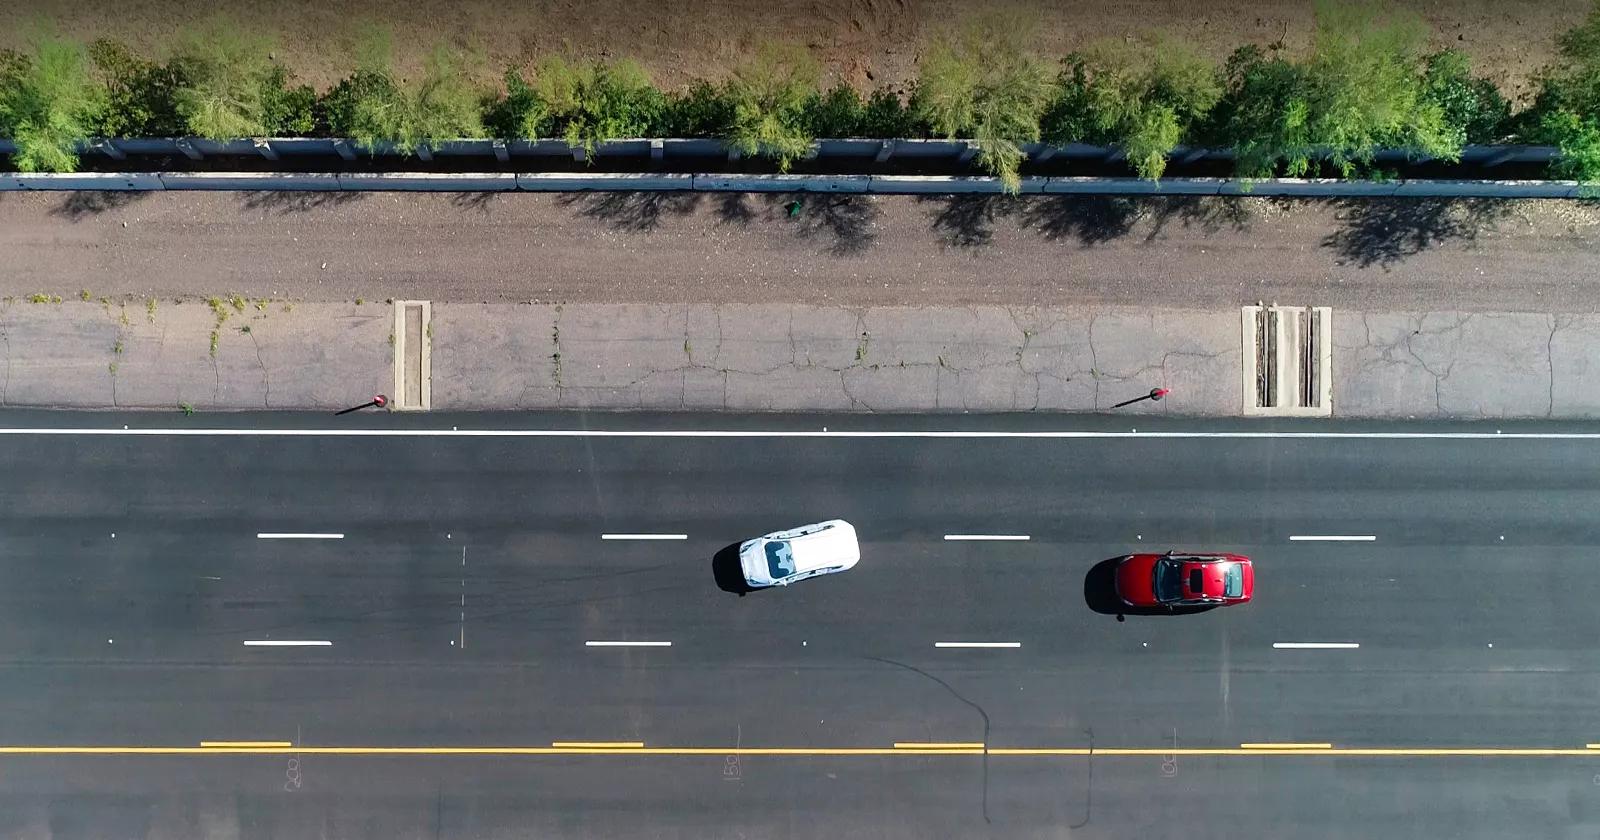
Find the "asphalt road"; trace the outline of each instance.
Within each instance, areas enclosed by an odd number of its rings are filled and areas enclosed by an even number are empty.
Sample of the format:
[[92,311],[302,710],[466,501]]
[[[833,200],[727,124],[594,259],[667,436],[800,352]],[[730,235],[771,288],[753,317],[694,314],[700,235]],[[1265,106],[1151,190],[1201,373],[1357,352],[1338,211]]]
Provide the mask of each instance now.
[[[1582,837],[1600,830],[1600,757],[1582,754],[1600,735],[1596,545],[1600,540],[1600,439],[1215,438],[1198,423],[1169,438],[876,438],[0,435],[0,745],[22,748],[0,756],[0,837],[722,837]],[[1258,561],[1256,602],[1194,615],[1118,617],[1103,588],[1105,561],[1133,550],[1238,550]],[[849,573],[744,597],[721,589],[712,557],[733,542],[762,532],[837,515],[853,521],[863,538],[863,562]],[[195,754],[204,742],[279,744],[260,754]],[[709,428],[797,421],[679,418]],[[3,426],[51,426],[54,415],[11,415]],[[228,423],[291,426],[304,420],[254,416]],[[1242,744],[1314,745],[1278,756]],[[946,535],[1028,536],[1026,541],[947,540]],[[1355,649],[1282,649],[1283,643],[1343,643]],[[915,754],[917,744],[950,744],[953,754]],[[1007,643],[1003,648],[936,647],[938,642]],[[622,425],[607,418],[567,418],[573,426]]]
[[1587,312],[1600,310],[1595,283],[1600,212],[1573,201],[1513,202],[1420,199],[1329,201],[1218,198],[815,196],[791,219],[785,195],[618,194],[98,193],[0,194],[0,251],[7,259],[0,297],[36,294],[153,297],[212,295],[330,301],[412,298],[464,302],[793,303],[820,305],[1112,305],[1219,309],[1265,301],[1372,311]]

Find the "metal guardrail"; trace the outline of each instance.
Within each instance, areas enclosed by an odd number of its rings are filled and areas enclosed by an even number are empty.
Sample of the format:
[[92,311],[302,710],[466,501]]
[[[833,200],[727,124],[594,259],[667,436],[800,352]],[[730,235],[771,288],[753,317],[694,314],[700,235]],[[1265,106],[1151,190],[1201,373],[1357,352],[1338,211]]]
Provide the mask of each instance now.
[[[181,156],[196,160],[222,156],[257,156],[271,161],[287,157],[338,157],[350,161],[380,157],[415,157],[429,162],[437,157],[459,159],[476,157],[506,163],[514,159],[559,158],[582,161],[589,157],[581,146],[575,147],[562,140],[454,140],[412,150],[390,143],[379,143],[369,150],[347,139],[313,138],[267,138],[220,140],[193,138],[105,139],[81,141],[78,152],[120,161],[130,155]],[[977,153],[977,146],[966,140],[928,140],[822,139],[812,143],[811,159],[871,159],[876,163],[939,160],[966,163]],[[617,139],[597,144],[592,158],[648,158],[653,162],[715,158],[739,160],[739,152],[720,139]],[[1506,164],[1547,164],[1555,158],[1558,149],[1548,146],[1467,146],[1462,149],[1459,163],[1490,167]],[[1030,163],[1061,159],[1114,162],[1124,158],[1120,148],[1082,144],[1058,146],[1032,142],[1021,147]],[[1233,162],[1232,150],[1179,146],[1169,156],[1173,162],[1188,164],[1204,161]],[[1404,150],[1384,150],[1375,154],[1378,163],[1416,162]],[[0,138],[0,154],[15,153],[15,142]]]
[[[561,173],[302,173],[186,172],[154,173],[0,174],[0,191],[226,191],[561,192],[594,191],[807,192],[845,194],[1001,194],[1004,188],[998,178],[975,176],[856,175],[848,176],[709,174]],[[1387,182],[1348,181],[1335,179],[1273,179],[1250,182],[1218,178],[1175,178],[1154,182],[1137,178],[1041,177],[1021,179],[1020,193],[1050,195],[1225,195],[1328,197],[1417,197],[1578,198],[1582,186],[1574,181],[1407,180]]]

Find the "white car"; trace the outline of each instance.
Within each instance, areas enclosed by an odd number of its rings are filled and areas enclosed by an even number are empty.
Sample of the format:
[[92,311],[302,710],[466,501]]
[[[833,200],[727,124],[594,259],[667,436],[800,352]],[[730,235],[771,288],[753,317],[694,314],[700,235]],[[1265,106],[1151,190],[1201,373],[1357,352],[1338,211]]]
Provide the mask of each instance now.
[[776,532],[742,543],[739,548],[740,564],[746,583],[753,588],[788,585],[804,579],[847,570],[855,566],[861,555],[854,526],[842,520],[830,520],[788,530]]

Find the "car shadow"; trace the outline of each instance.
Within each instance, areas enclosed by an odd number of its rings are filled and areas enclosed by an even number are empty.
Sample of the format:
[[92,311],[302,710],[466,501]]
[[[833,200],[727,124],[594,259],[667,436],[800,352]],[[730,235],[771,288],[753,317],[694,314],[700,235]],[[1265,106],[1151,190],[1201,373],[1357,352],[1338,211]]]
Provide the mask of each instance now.
[[716,552],[712,559],[712,569],[715,581],[721,590],[743,596],[757,590],[746,582],[739,560],[738,553],[740,542],[735,542]]
[[1084,579],[1084,597],[1086,605],[1094,612],[1106,615],[1115,615],[1120,622],[1127,616],[1177,616],[1203,613],[1216,609],[1217,605],[1148,608],[1131,606],[1122,602],[1115,591],[1115,570],[1122,556],[1104,560],[1091,567]]

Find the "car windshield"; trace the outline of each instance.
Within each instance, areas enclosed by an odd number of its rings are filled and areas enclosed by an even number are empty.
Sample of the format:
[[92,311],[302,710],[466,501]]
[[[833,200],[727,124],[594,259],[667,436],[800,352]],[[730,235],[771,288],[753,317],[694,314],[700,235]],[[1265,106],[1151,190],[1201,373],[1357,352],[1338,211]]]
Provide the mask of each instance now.
[[775,581],[789,576],[795,573],[796,569],[790,545],[787,541],[774,541],[766,544],[765,549],[770,575]]
[[1224,595],[1230,598],[1241,597],[1243,593],[1243,577],[1242,568],[1238,563],[1228,564],[1224,577]]
[[1157,600],[1163,602],[1174,602],[1183,599],[1182,584],[1182,566],[1178,561],[1167,559],[1161,559],[1156,565],[1153,573],[1154,577],[1153,588]]

